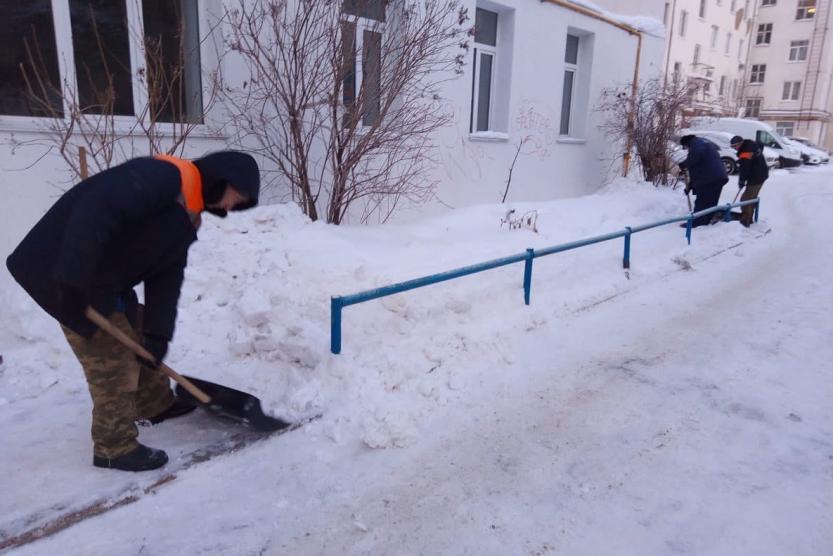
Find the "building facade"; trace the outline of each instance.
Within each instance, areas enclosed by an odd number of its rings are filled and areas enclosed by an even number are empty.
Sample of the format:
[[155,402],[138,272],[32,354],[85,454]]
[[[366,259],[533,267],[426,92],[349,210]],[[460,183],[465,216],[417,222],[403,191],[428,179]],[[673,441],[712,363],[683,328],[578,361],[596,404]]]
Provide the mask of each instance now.
[[743,107],[746,116],[758,118],[771,124],[783,135],[804,137],[815,143],[831,145],[831,107],[833,100],[831,93],[831,80],[833,76],[833,31],[829,29],[831,22],[831,0],[758,0],[759,4],[745,76],[743,95]]
[[[500,202],[516,155],[508,201],[535,201],[586,194],[601,186],[612,170],[621,171],[622,146],[611,145],[599,130],[600,116],[592,110],[604,88],[631,80],[638,60],[643,77],[661,72],[663,40],[660,36],[626,30],[615,22],[592,16],[559,0],[464,0],[472,23],[478,22],[460,75],[448,80],[434,100],[448,107],[454,118],[432,138],[438,149],[432,171],[438,183],[434,202],[404,213],[418,215],[472,204]],[[171,37],[184,27],[183,41],[190,43],[179,88],[155,134],[168,142],[176,139],[180,123],[195,124],[181,154],[191,158],[219,148],[253,149],[230,136],[228,109],[209,98],[212,73],[220,68],[229,82],[246,83],[247,76],[222,37],[228,36],[223,10],[240,5],[238,0],[220,2],[140,0],[91,4],[96,18],[104,23],[96,33],[90,26],[89,4],[70,0],[0,0],[5,15],[0,27],[0,189],[5,200],[0,217],[4,227],[1,252],[6,253],[73,180],[66,161],[59,154],[61,148],[75,157],[78,132],[56,143],[51,125],[66,118],[68,102],[45,92],[43,105],[34,108],[23,100],[22,91],[27,85],[19,70],[33,56],[41,61],[45,74],[68,88],[89,106],[96,106],[96,84],[108,83],[116,92],[114,105],[105,107],[113,117],[100,122],[111,126],[119,141],[108,146],[111,163],[153,153],[141,131],[141,113],[153,104],[143,37]],[[286,188],[266,164],[264,176],[276,201],[290,199]],[[355,83],[372,82],[367,59],[354,64]],[[112,75],[102,80],[98,42],[104,43]],[[361,36],[366,40],[379,40],[367,28]],[[345,23],[356,23],[345,6]],[[366,57],[374,52],[358,46]],[[396,32],[391,24],[383,32]]]

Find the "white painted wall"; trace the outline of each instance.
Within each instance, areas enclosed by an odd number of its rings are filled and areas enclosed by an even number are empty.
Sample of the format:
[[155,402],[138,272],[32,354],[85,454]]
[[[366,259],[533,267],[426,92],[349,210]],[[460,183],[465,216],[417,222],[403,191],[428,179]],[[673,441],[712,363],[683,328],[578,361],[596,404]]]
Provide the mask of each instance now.
[[[597,189],[613,171],[621,169],[620,148],[608,144],[597,128],[600,119],[592,111],[602,88],[628,82],[633,74],[637,39],[620,29],[552,4],[519,0],[485,4],[499,9],[514,22],[501,36],[511,43],[512,58],[510,70],[498,86],[505,96],[505,129],[500,137],[474,137],[468,132],[471,106],[471,63],[460,78],[449,83],[442,96],[454,112],[454,122],[438,135],[439,152],[436,173],[441,182],[436,201],[428,206],[410,207],[398,214],[399,220],[472,204],[497,202],[501,198],[517,143],[522,137],[530,137],[529,147],[521,153],[513,174],[509,201],[530,201],[582,195]],[[0,206],[3,233],[0,239],[0,255],[5,256],[70,183],[65,165],[58,155],[30,142],[44,139],[38,121],[0,116],[0,193],[5,201]],[[585,82],[585,91],[576,102],[576,115],[584,131],[576,137],[562,138],[559,133],[565,46],[567,31],[588,34],[593,52],[585,51],[579,67],[579,79]],[[645,34],[641,60],[641,76],[648,76],[661,71],[663,39]],[[194,157],[222,147],[228,138],[205,131],[192,136],[184,156]],[[230,58],[223,63],[228,77],[239,74],[239,65]],[[203,46],[203,61],[214,59],[213,44]],[[223,111],[217,108],[210,115],[210,120],[223,122]],[[477,2],[466,0],[472,15]],[[137,156],[145,154],[140,143],[134,152]],[[70,45],[59,45],[63,57]],[[273,193],[279,197],[285,192],[278,187]],[[219,10],[220,4],[211,4],[212,9]]]
[[[631,81],[633,73],[637,39],[622,30],[553,4],[520,0],[507,0],[501,5],[514,12],[514,42],[509,104],[509,125],[504,139],[488,141],[469,134],[469,114],[471,103],[471,63],[462,78],[450,84],[447,91],[447,101],[456,108],[454,125],[442,137],[441,165],[438,170],[443,186],[437,194],[443,203],[453,207],[500,201],[518,142],[525,136],[531,137],[530,147],[521,154],[514,169],[508,201],[529,201],[574,196],[588,193],[600,186],[608,176],[611,168],[621,170],[621,160],[612,162],[619,155],[618,149],[608,144],[597,128],[600,119],[592,110],[603,88]],[[584,133],[575,138],[559,138],[565,48],[568,29],[592,34],[593,50],[587,93],[581,100],[585,104],[578,117],[584,118]],[[641,76],[655,75],[661,70],[663,38],[645,35],[642,52]],[[422,210],[439,210],[439,204]],[[473,13],[476,2],[468,2]]]

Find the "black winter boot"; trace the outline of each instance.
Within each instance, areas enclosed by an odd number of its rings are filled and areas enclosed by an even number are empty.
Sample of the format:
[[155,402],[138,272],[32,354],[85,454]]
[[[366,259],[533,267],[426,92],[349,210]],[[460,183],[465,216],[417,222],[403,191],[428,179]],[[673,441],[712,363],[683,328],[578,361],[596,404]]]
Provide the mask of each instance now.
[[117,469],[127,471],[143,471],[156,469],[165,465],[168,461],[168,455],[162,450],[154,449],[140,444],[132,451],[115,458],[107,458],[94,455],[93,461],[93,465],[97,467]]

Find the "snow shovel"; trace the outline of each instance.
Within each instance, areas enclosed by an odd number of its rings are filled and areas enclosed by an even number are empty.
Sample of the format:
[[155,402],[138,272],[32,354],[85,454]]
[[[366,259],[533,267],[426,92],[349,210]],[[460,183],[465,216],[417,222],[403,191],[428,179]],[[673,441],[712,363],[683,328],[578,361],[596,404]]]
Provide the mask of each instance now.
[[[162,362],[158,369],[177,383],[176,393],[185,400],[202,406],[214,414],[247,424],[258,431],[274,431],[285,428],[292,423],[263,414],[260,400],[253,395],[214,383],[181,375]],[[119,329],[92,307],[87,307],[85,313],[87,318],[139,356],[150,360],[154,357],[145,350],[142,346]]]

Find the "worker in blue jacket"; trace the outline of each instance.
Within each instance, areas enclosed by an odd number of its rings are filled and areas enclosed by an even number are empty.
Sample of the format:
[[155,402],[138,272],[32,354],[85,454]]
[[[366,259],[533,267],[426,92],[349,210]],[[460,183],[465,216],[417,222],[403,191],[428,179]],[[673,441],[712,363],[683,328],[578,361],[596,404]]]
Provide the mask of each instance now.
[[[688,172],[689,180],[686,193],[690,190],[694,192],[696,196],[693,212],[698,212],[716,206],[719,201],[723,186],[729,181],[717,148],[712,142],[694,135],[686,135],[681,138],[680,143],[688,152],[686,160],[680,163],[680,167]],[[713,214],[708,214],[694,219],[691,226],[695,227],[711,223]]]

